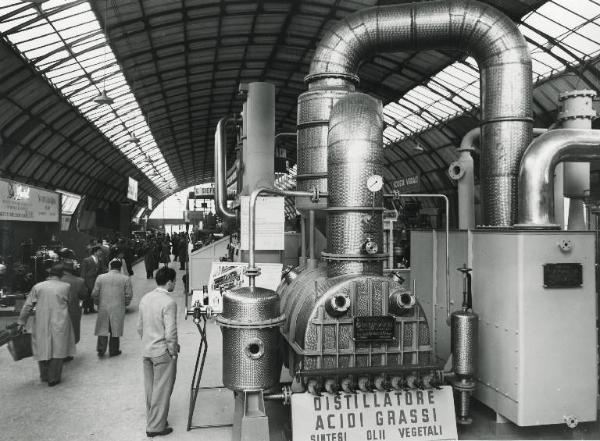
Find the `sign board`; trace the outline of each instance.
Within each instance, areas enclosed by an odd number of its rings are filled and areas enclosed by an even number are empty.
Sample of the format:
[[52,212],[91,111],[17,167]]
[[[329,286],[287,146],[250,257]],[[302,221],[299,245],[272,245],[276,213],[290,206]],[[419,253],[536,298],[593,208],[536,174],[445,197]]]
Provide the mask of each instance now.
[[138,182],[134,179],[130,177],[128,179],[128,183],[127,198],[131,200],[136,201],[138,200]]
[[444,386],[438,389],[414,390],[331,395],[316,396],[308,393],[292,394],[291,404],[292,408],[292,424],[294,440],[320,441],[324,440],[347,441],[383,440],[388,441],[397,441],[406,439],[417,440],[441,440],[458,439],[456,425],[452,387]]
[[[216,313],[222,313],[222,298],[221,291],[230,290],[236,288],[249,286],[249,282],[247,277],[244,273],[244,269],[249,265],[244,262],[212,262],[211,270],[209,275],[208,284],[208,290],[209,304]],[[281,274],[283,265],[280,263],[258,263],[257,266],[261,269],[261,273],[255,280],[257,286],[275,291],[281,280]],[[192,297],[191,304],[194,305],[196,301],[203,302],[201,290],[194,290]]]
[[194,192],[196,197],[209,196],[214,196],[215,191],[214,184],[209,185],[211,186],[203,187],[195,187]]
[[[256,228],[255,247],[256,250],[284,250],[284,228],[285,224],[284,211],[284,197],[258,197],[256,203],[256,211],[255,224]],[[240,198],[241,204],[241,250],[249,250],[249,204],[250,196],[243,196]]]
[[416,193],[421,191],[421,175],[419,174],[410,176],[406,176],[392,182],[392,189],[395,196],[402,194],[411,193]]
[[152,210],[152,202],[153,204],[152,198],[153,197],[149,196],[147,198],[147,206],[149,210]]
[[61,214],[61,231],[69,231],[69,228],[72,216],[70,215]]
[[43,190],[27,185],[10,180],[0,180],[0,220],[24,221],[47,222],[59,222],[60,198],[58,193]]

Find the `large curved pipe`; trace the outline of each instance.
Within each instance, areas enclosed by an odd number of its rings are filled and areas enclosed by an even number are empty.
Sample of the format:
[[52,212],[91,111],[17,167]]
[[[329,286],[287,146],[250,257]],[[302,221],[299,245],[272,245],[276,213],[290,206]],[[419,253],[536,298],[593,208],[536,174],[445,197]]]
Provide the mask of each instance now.
[[521,163],[518,182],[518,203],[519,227],[540,228],[558,227],[554,222],[554,197],[553,174],[557,164],[564,161],[583,162],[600,159],[600,130],[562,129],[556,129],[548,132],[535,139],[527,149]]
[[[512,20],[494,8],[473,0],[445,0],[369,8],[350,15],[327,32],[317,48],[306,80],[309,84],[309,93],[319,90],[323,93],[338,90],[351,91],[358,80],[357,74],[360,64],[375,53],[437,49],[452,49],[466,51],[476,59],[481,72],[482,144],[484,148],[482,158],[482,172],[484,211],[484,224],[502,226],[512,225],[516,219],[516,184],[520,159],[531,139],[532,115],[531,105],[532,97],[531,60],[527,43]],[[299,98],[299,113],[311,111],[310,106],[301,106]],[[299,143],[299,158],[304,154]],[[298,168],[299,175],[307,172]]]
[[215,175],[215,208],[217,215],[225,219],[236,219],[236,212],[227,207],[226,163],[226,131],[225,133],[226,124],[234,119],[230,117],[224,117],[219,120],[216,128],[215,135],[214,155],[215,159],[214,171]]

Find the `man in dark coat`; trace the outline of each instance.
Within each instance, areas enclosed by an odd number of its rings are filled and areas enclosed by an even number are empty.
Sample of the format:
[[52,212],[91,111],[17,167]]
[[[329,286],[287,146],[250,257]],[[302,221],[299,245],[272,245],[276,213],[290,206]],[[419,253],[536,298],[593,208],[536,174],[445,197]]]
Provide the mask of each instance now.
[[145,250],[144,257],[144,262],[148,279],[153,278],[153,273],[157,266],[157,261],[155,255],[155,243],[154,239],[149,239],[146,243],[144,250]]
[[68,310],[73,327],[75,338],[75,343],[80,342],[80,333],[81,311],[80,301],[84,300],[87,296],[87,292],[83,278],[75,276],[74,262],[70,259],[65,259],[63,262],[64,274],[61,279],[63,281],[70,285]]
[[84,314],[96,313],[91,295],[96,279],[102,272],[102,262],[103,252],[99,245],[91,248],[91,255],[88,257],[82,260],[81,267],[81,277],[83,278],[87,292],[86,297],[83,302]]
[[95,335],[98,336],[97,347],[98,356],[104,355],[108,346],[110,356],[116,356],[121,354],[119,347],[119,337],[123,335],[124,322],[126,306],[130,303],[133,294],[131,282],[128,276],[121,274],[122,262],[119,260],[114,260],[110,262],[110,272],[102,274],[96,279],[92,294],[93,299],[98,303],[98,315],[95,330]]

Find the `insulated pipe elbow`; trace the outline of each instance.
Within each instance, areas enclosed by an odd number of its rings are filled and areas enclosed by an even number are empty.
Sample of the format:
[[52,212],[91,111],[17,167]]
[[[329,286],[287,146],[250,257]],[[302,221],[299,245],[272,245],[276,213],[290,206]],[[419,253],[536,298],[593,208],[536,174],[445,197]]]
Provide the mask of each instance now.
[[482,141],[483,149],[481,173],[484,208],[484,223],[488,225],[505,226],[512,225],[516,219],[516,184],[520,159],[531,139],[532,109],[531,57],[525,40],[512,20],[494,8],[473,0],[444,0],[369,8],[350,15],[327,32],[317,48],[306,80],[309,84],[309,90],[350,89],[358,80],[357,74],[360,64],[375,53],[440,49],[465,50],[477,60],[481,74]]
[[215,197],[214,195],[216,213],[223,218],[230,219],[235,219],[236,215],[235,211],[231,210],[227,207],[227,195],[226,172],[226,141],[225,126],[233,118],[223,117],[218,122],[215,133],[215,143],[214,150],[215,164],[214,168],[215,178]]
[[535,139],[527,149],[522,159],[519,173],[518,186],[519,227],[532,228],[547,228],[556,227],[554,217],[554,196],[553,179],[554,169],[558,163],[565,161],[578,162],[583,162],[600,159],[600,130],[562,129],[556,129],[548,132]]

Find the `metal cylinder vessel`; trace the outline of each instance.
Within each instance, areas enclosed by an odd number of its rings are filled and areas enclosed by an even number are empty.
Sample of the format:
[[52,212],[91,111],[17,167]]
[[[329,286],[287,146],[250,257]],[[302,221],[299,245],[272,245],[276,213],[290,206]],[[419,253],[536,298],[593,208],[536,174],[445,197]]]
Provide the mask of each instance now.
[[464,311],[456,311],[451,314],[451,349],[453,356],[453,372],[459,376],[467,376],[471,377],[475,374],[476,358],[476,351],[478,335],[478,316],[474,312]]
[[223,383],[228,389],[249,391],[267,389],[278,383],[280,372],[280,364],[278,358],[279,326],[284,322],[284,315],[280,315],[279,297],[274,291],[262,288],[252,288],[242,287],[223,293],[223,314],[217,318],[223,335]]

